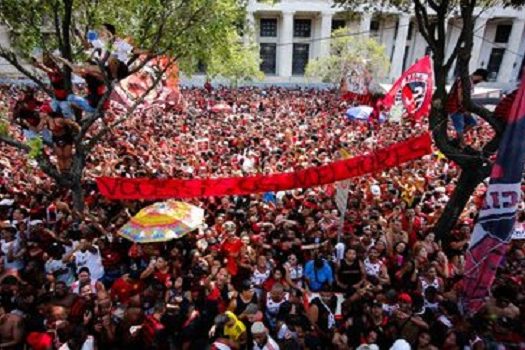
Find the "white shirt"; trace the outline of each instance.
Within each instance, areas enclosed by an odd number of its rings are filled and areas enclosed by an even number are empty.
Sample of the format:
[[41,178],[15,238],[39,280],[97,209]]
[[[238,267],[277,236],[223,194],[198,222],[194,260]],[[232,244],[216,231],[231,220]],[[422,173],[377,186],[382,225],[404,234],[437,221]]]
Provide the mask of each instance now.
[[279,350],[279,347],[277,343],[269,336],[267,336],[267,341],[265,345],[261,347],[254,341],[253,346],[253,350]]
[[13,259],[12,261],[8,261],[8,253],[12,246],[13,255],[17,253],[20,249],[19,241],[15,239],[15,240],[8,242],[2,239],[0,242],[1,247],[0,248],[2,252],[4,261],[4,265],[5,269],[14,269],[19,270],[24,268],[24,264],[22,259]]
[[253,272],[251,280],[254,285],[258,286],[262,286],[262,285],[269,277],[271,273],[271,269],[267,269],[263,272],[261,272],[257,269],[256,268],[254,272]]
[[128,62],[133,49],[133,46],[132,46],[124,40],[120,39],[116,39],[113,45],[113,47],[112,54],[120,61],[124,63]]
[[69,287],[74,281],[74,277],[70,268],[60,260],[48,259],[45,264],[45,270],[47,274],[53,274],[58,271],[67,269],[68,270],[60,274],[56,277],[58,281],[64,282]]
[[[89,335],[88,334],[87,338],[83,344],[81,348],[81,350],[94,350],[95,348],[95,341],[93,336]],[[58,349],[61,350],[70,350],[70,348],[67,343],[65,343]]]
[[79,251],[75,252],[73,255],[75,259],[75,263],[77,267],[77,274],[79,269],[83,267],[88,267],[91,274],[91,280],[96,281],[102,278],[104,274],[104,268],[102,264],[102,261],[98,247],[94,245],[93,247],[96,249],[96,253],[94,254],[87,250],[85,252]]

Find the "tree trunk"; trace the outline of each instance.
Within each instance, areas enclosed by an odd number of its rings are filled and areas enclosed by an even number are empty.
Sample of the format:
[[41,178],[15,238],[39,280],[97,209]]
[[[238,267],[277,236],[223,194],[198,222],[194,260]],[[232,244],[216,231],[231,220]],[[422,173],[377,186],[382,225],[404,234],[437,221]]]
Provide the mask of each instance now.
[[74,181],[73,179],[74,182],[71,187],[72,194],[73,204],[74,209],[78,211],[79,213],[83,213],[85,205],[84,200],[84,191],[82,187],[81,178],[75,176]]
[[[57,35],[62,35],[62,41],[63,45],[61,53],[63,57],[69,61],[72,61],[73,56],[72,51],[70,34],[71,30],[72,17],[73,9],[73,0],[64,0],[64,15],[62,21],[62,33],[57,33]],[[67,66],[65,66],[63,71],[64,71],[66,85],[66,89],[70,92],[72,91],[72,80],[71,82],[72,74],[71,69]]]
[[75,143],[75,153],[73,159],[70,176],[71,183],[70,185],[70,189],[72,192],[74,210],[75,208],[79,213],[83,213],[85,204],[84,203],[84,191],[82,185],[82,181],[85,164],[85,156],[84,149],[80,141]]
[[490,167],[480,167],[477,171],[473,169],[464,171],[462,171],[455,188],[442,214],[434,227],[434,232],[437,240],[443,240],[455,226],[470,198],[480,183],[490,175]]

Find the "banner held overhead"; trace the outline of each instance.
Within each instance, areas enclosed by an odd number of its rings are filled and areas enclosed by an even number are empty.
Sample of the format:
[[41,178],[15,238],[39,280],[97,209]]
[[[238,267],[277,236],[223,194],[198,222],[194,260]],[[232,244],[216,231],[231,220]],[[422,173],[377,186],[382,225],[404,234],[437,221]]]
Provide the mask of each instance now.
[[173,198],[183,199],[214,196],[241,195],[274,191],[288,190],[296,188],[308,188],[332,183],[350,178],[391,168],[431,153],[431,138],[428,132],[382,149],[378,149],[372,153],[334,162],[323,166],[304,169],[289,173],[280,173],[271,175],[212,179],[156,179],[138,178],[134,179],[105,177],[96,178],[97,183],[100,193],[109,199],[122,200],[155,200]]

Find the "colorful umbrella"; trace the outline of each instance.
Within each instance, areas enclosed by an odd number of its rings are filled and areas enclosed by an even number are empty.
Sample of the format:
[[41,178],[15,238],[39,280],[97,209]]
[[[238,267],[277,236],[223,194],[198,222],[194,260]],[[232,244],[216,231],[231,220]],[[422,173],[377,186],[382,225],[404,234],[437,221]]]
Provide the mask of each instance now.
[[182,237],[183,235],[196,229],[204,222],[204,210],[195,206],[182,202],[170,200],[165,202],[159,202],[144,208],[119,230],[120,235],[136,243],[143,243],[162,242]]
[[223,103],[220,103],[215,105],[211,108],[211,112],[218,113],[222,112],[229,113],[233,110],[232,109],[229,105]]

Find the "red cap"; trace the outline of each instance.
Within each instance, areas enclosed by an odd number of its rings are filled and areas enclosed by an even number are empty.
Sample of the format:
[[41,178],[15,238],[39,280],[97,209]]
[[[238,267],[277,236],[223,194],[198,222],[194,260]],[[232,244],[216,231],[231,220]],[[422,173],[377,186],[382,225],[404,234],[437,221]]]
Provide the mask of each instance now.
[[403,293],[399,295],[398,300],[399,302],[403,302],[407,303],[412,304],[412,299],[410,295],[406,293]]

